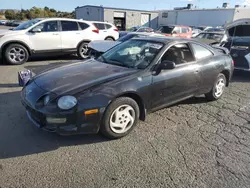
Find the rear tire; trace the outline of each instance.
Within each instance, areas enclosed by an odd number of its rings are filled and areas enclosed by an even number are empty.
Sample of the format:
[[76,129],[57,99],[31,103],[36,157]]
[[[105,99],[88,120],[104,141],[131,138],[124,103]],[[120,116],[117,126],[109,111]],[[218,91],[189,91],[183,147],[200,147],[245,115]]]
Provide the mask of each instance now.
[[28,61],[29,55],[28,50],[22,45],[14,43],[9,45],[4,52],[4,56],[7,63],[13,65],[20,65]]
[[80,59],[85,59],[90,57],[88,46],[88,43],[86,42],[82,42],[79,46],[77,50],[77,53],[78,57],[82,58]]
[[115,40],[111,37],[107,37],[107,38],[104,39],[106,40],[113,41]]
[[138,104],[132,99],[128,97],[122,97],[116,99],[109,105],[104,114],[101,127],[100,128],[100,132],[105,136],[112,139],[115,139],[123,137],[129,134],[137,124],[139,117],[140,112]]
[[213,87],[209,93],[205,94],[206,98],[210,101],[214,101],[217,100],[222,97],[223,94],[226,86],[226,78],[224,74],[220,73],[217,78],[215,82]]

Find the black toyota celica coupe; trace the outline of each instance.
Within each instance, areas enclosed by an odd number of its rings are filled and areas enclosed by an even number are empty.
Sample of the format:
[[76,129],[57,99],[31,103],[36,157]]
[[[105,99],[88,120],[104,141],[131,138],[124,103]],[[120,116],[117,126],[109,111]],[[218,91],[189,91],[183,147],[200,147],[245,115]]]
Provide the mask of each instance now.
[[80,62],[47,71],[40,74],[31,79],[25,86],[21,93],[22,102],[26,109],[29,119],[37,126],[45,130],[65,135],[84,133],[98,133],[99,131],[110,138],[119,138],[128,134],[135,127],[139,120],[145,120],[146,114],[173,104],[191,97],[204,94],[208,100],[217,100],[222,96],[225,88],[228,85],[233,72],[233,62],[227,51],[221,48],[217,49],[193,40],[162,37],[146,37],[132,39],[116,46],[109,50],[97,59],[90,59],[84,62]]

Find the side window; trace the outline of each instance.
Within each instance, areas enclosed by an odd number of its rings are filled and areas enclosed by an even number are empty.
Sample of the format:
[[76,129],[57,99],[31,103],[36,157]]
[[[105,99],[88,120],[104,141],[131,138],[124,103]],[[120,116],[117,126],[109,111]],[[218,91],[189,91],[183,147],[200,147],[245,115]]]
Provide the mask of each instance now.
[[82,30],[84,30],[88,28],[90,26],[87,24],[82,22],[78,22],[79,25]]
[[62,31],[75,31],[79,30],[78,27],[78,26],[77,22],[69,21],[61,21]]
[[110,29],[112,26],[108,24],[105,24],[106,29]]
[[105,25],[102,23],[94,23],[95,26],[100,30],[105,30]]
[[213,55],[212,52],[205,48],[197,44],[192,44],[193,49],[194,51],[194,55],[196,59],[200,59],[212,56]]
[[192,53],[189,47],[186,43],[181,43],[172,46],[166,51],[161,60],[162,61],[166,60],[174,62],[176,65],[190,62],[194,61],[194,58]]
[[173,33],[179,34],[180,32],[181,34],[181,28],[179,27],[175,27],[173,31]]
[[182,33],[188,33],[189,29],[188,31],[188,28],[182,28]]
[[57,21],[47,21],[49,22],[44,22],[35,27],[36,29],[40,29],[42,33],[43,32],[57,32],[58,30],[58,25]]

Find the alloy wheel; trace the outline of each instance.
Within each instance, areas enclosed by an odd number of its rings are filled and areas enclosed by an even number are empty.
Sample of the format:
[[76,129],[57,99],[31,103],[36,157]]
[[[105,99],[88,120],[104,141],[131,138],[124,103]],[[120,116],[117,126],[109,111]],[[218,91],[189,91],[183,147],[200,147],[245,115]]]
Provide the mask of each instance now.
[[225,80],[223,78],[219,78],[217,82],[215,87],[215,91],[214,95],[218,98],[223,94],[225,86]]
[[26,56],[24,49],[23,49],[19,47],[14,47],[12,48],[11,48],[8,54],[9,55],[9,59],[13,62],[16,63],[21,62],[25,60]]
[[135,110],[129,105],[122,105],[120,106],[114,110],[110,117],[110,128],[114,133],[121,134],[126,132],[133,126],[136,116]]

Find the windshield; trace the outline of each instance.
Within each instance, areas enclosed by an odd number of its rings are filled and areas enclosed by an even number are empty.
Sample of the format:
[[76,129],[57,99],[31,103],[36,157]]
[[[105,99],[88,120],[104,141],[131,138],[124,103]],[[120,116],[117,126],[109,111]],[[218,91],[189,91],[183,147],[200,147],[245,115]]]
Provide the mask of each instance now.
[[28,21],[21,24],[12,30],[24,30],[41,21],[40,19],[35,19]]
[[164,44],[155,42],[140,40],[129,40],[116,46],[105,53],[96,60],[109,64],[110,64],[132,68],[143,69],[147,67],[153,60],[163,46],[163,45]]
[[173,26],[162,26],[158,28],[157,31],[162,33],[171,34],[174,28]]
[[196,38],[203,39],[214,40],[218,42],[220,42],[222,40],[223,36],[223,34],[211,33],[202,33],[197,36],[196,37]]

